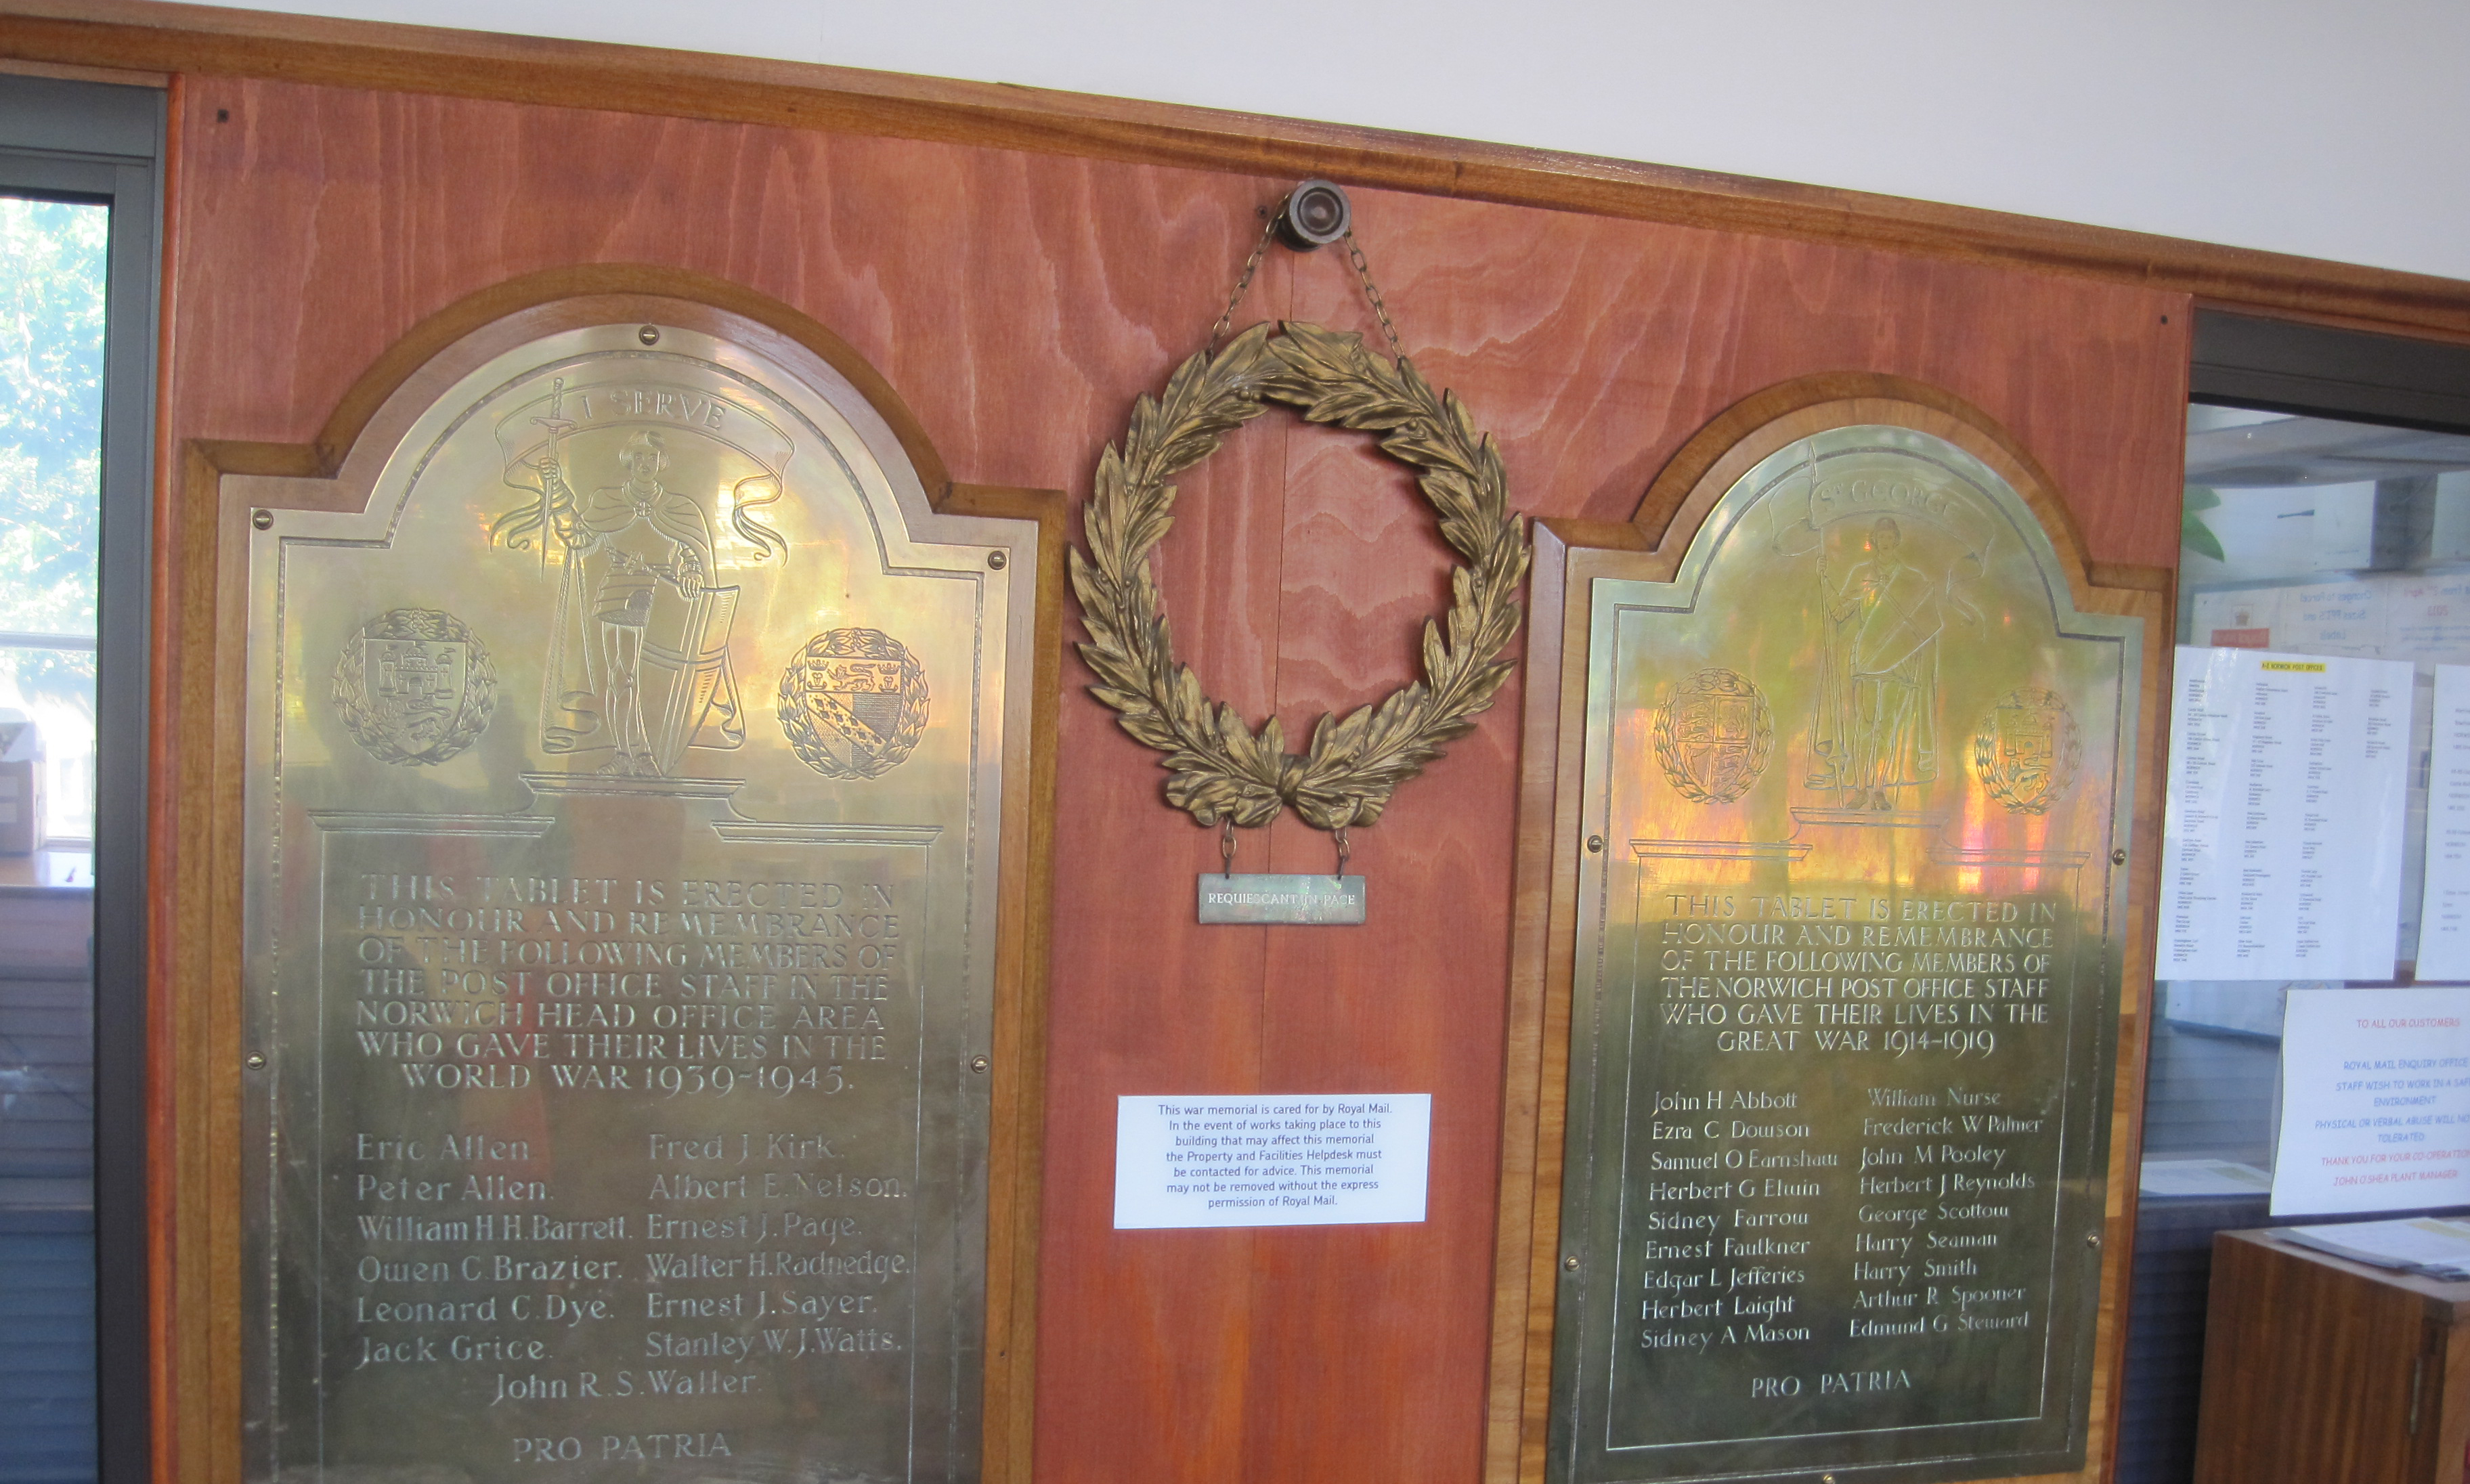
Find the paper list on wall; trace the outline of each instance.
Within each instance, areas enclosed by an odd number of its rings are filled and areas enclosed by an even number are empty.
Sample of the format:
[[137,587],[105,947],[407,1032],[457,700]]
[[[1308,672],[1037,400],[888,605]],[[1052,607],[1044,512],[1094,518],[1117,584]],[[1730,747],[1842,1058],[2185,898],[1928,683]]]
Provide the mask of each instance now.
[[2393,973],[2407,801],[2408,741],[2413,668],[2409,662],[2301,656],[2263,651],[2180,647],[2178,652],[2164,846],[2162,916],[2155,975],[2169,980],[2386,979]]
[[2435,666],[2423,893],[2416,976],[2420,982],[2470,979],[2470,666]]

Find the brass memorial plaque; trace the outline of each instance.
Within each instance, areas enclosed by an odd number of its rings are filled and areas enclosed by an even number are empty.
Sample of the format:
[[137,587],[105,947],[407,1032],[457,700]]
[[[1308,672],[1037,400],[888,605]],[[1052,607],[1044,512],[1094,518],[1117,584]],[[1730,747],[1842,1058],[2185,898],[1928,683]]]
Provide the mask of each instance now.
[[665,318],[482,333],[415,379],[362,441],[364,513],[270,509],[252,521],[246,783],[250,1162],[247,1413],[253,1479],[963,1481],[978,1475],[996,867],[1007,732],[1023,699],[1035,528],[935,515],[890,429],[848,381],[805,348],[734,316],[661,301]]
[[1597,579],[1572,598],[1590,605],[1581,865],[1550,1473],[1569,1483],[1782,1476],[1916,1480],[2007,1476],[2081,1467],[2092,1364],[2127,871],[2112,865],[2129,830],[2141,620],[2076,612],[2059,562],[2026,502],[1992,470],[1945,440],[1899,427],[1858,425],[1799,440],[1755,465],[1713,507],[1671,583]]

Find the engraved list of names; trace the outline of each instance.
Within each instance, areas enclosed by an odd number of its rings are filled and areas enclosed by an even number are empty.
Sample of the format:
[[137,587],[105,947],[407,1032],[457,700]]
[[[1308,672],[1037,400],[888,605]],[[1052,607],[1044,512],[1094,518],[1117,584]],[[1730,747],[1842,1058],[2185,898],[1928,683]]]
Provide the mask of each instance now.
[[2053,1271],[2085,1250],[2063,1251],[2058,1229],[2067,1002],[2079,943],[2072,915],[2046,897],[1891,895],[1863,891],[1784,895],[1652,889],[1641,915],[1655,963],[1628,1009],[1640,1055],[1631,1148],[1636,1164],[1621,1214],[1633,1300],[1630,1343],[1614,1351],[1615,1380],[1663,1400],[1623,1424],[1632,1437],[1679,1444],[1766,1437],[1781,1419],[1796,1429],[1847,1432],[2031,1419],[2041,1411],[2054,1313]]
[[839,880],[776,875],[717,880],[527,874],[524,850],[329,836],[328,985],[323,1067],[332,1101],[318,1111],[326,1167],[315,1274],[327,1280],[326,1428],[346,1438],[377,1433],[387,1417],[446,1388],[468,1399],[477,1419],[504,1419],[504,1463],[725,1459],[764,1447],[783,1398],[814,1403],[898,1389],[916,1338],[918,1150],[901,1125],[914,1122],[920,1025],[917,978],[904,932],[921,890],[913,873],[845,862]]

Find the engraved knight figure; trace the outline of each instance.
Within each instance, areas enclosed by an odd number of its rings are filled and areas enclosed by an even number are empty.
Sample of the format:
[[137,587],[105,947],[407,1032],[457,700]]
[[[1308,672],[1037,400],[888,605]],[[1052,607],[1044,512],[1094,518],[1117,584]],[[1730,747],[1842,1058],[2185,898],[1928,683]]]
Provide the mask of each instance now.
[[[495,531],[519,549],[537,532],[547,563],[552,542],[563,555],[542,695],[541,746],[550,754],[606,754],[595,770],[605,776],[674,777],[686,748],[734,750],[745,742],[743,708],[728,648],[740,589],[712,583],[717,564],[711,518],[695,499],[664,483],[672,429],[636,426],[615,455],[618,478],[579,497],[568,477],[568,443],[578,424],[564,413],[569,392],[557,382],[547,414],[529,420],[547,432],[535,458],[509,463],[508,481],[538,492],[539,500],[501,517]],[[761,556],[786,544],[752,518],[751,508],[778,497],[777,470],[735,482],[731,522]],[[748,500],[747,488],[770,484],[771,497]],[[585,417],[591,414],[591,395],[577,394]]]
[[1864,544],[1866,556],[1839,580],[1833,576],[1825,545],[1819,550],[1818,577],[1825,609],[1818,709],[1813,734],[1815,763],[1808,786],[1839,793],[1840,808],[1889,811],[1901,806],[1900,792],[1927,784],[1937,777],[1937,647],[1946,623],[1944,585],[1904,559],[1900,527],[1892,516],[1875,520]]

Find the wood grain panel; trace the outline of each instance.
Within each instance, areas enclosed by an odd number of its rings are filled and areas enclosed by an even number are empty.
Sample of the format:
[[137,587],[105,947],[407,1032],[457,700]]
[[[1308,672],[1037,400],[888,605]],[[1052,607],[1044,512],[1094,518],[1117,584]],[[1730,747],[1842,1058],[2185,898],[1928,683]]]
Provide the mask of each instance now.
[[227,75],[886,135],[1285,177],[1323,175],[1347,183],[1731,230],[2093,278],[2202,295],[2222,305],[2455,336],[2470,334],[2470,287],[2458,281],[1937,203],[1569,153],[1045,90],[714,55],[129,0],[11,0],[0,12],[0,55],[58,65]]
[[[1066,866],[1056,907],[1057,998],[1048,1115],[1051,1146],[1044,1308],[1050,1316],[1040,1413],[1039,1468],[1043,1479],[1234,1478],[1248,1451],[1246,1384],[1258,1319],[1247,1285],[1257,1238],[1246,1230],[1116,1233],[1112,1228],[1113,1131],[1119,1096],[1260,1091],[1264,928],[1200,926],[1194,921],[1197,874],[1220,869],[1219,835],[1161,802],[1165,772],[1084,689],[1094,681],[1076,654],[1066,668],[1059,824]],[[1278,489],[1283,474],[1283,430],[1273,423],[1241,429],[1219,453],[1179,478],[1175,529],[1158,561],[1160,593],[1179,652],[1216,698],[1257,717],[1274,697]],[[1215,289],[1192,295],[1181,343],[1169,339],[1133,371],[1133,387],[1148,392],[1203,336],[1258,224],[1234,222],[1243,239]],[[1093,422],[1098,440],[1119,441],[1130,392]],[[1253,310],[1280,306],[1283,274],[1269,272],[1253,287]],[[1063,472],[1068,484],[1084,489],[1094,453]],[[1237,869],[1261,870],[1256,853]]]
[[[2098,561],[2164,566],[2177,563],[2179,412],[2184,396],[2190,313],[2183,296],[1800,243],[1561,214],[1524,213],[1402,193],[1357,194],[1357,220],[1373,249],[1371,265],[1417,363],[1435,383],[1456,387],[1501,440],[1520,500],[1534,513],[1624,522],[1671,454],[1708,421],[1752,391],[1821,371],[1896,374],[1942,388],[1989,411],[2051,471]],[[2066,327],[2054,337],[2023,326]],[[1370,325],[1362,311],[1340,323]]]
[[[1215,836],[1161,803],[1155,756],[1122,734],[1070,655],[1060,666],[1036,1448],[1041,1478],[1080,1481],[1473,1480],[1480,1465],[1509,957],[1518,686],[1356,843],[1373,904],[1363,931],[1196,926],[1192,876],[1218,864]],[[777,298],[831,329],[897,390],[955,481],[1084,491],[1100,449],[1122,434],[1131,403],[1200,344],[1283,180],[1061,154],[656,116],[632,95],[597,111],[198,74],[186,81],[170,410],[176,438],[314,444],[361,373],[445,305],[524,274],[592,264],[676,268]],[[1868,370],[1937,383],[1982,406],[2050,468],[2102,562],[2174,558],[2185,297],[2089,280],[1613,218],[1368,190],[1356,198],[1363,243],[1417,363],[1499,437],[1522,508],[1551,517],[1621,518],[1699,423],[1762,385],[1821,370]],[[1446,556],[1402,473],[1360,442],[1276,411],[1187,475],[1159,572],[1178,645],[1215,696],[1299,731],[1322,711],[1373,700],[1411,675],[1416,630],[1442,600]],[[1114,1101],[1121,1094],[1386,1089],[1435,1094],[1431,1218],[1412,1227],[1117,1234],[1110,1226]],[[177,508],[167,535],[180,741],[164,805],[193,839],[216,777],[206,720],[236,673],[195,636],[213,633],[211,512]],[[1348,329],[1371,324],[1341,258],[1274,253],[1240,316],[1293,313]],[[1292,822],[1246,836],[1239,870],[1330,870],[1329,840]],[[214,1454],[188,1430],[165,1478],[216,1477]],[[186,923],[204,933],[223,908],[200,896]]]

